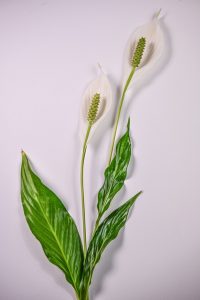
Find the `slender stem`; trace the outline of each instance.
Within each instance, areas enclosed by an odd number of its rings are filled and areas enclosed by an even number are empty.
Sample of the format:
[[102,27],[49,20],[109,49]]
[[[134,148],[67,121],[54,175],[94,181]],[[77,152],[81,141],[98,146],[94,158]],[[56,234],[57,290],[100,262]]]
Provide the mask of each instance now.
[[89,288],[86,289],[88,290],[84,290],[80,295],[80,296],[81,297],[77,296],[77,300],[89,300]]
[[84,255],[86,255],[87,247],[86,227],[85,207],[84,190],[84,162],[87,148],[87,144],[90,132],[92,125],[93,124],[89,123],[88,126],[84,142],[82,152],[81,162],[80,175],[81,196],[82,208],[82,217],[83,235]]
[[109,159],[108,164],[109,165],[112,159],[113,152],[116,136],[119,120],[122,108],[122,107],[126,93],[127,90],[131,80],[135,72],[136,67],[133,67],[130,73],[123,90],[119,105],[116,116],[115,121],[113,133],[112,141],[110,149]]

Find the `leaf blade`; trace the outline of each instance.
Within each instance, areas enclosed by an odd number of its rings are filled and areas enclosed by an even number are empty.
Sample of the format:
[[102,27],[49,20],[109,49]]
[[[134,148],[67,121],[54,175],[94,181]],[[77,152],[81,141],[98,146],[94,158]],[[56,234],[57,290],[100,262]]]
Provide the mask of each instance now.
[[83,277],[82,288],[87,290],[88,286],[90,285],[93,272],[96,265],[100,259],[103,252],[106,247],[110,242],[116,238],[120,230],[126,223],[129,211],[132,206],[141,193],[141,191],[138,193],[129,200],[122,205],[117,209],[112,212],[99,226],[94,235],[90,243],[87,253],[85,261]]
[[21,195],[24,212],[27,222],[34,236],[39,240],[46,255],[50,262],[59,267],[65,274],[67,280],[75,289],[78,294],[79,292],[83,264],[83,252],[81,240],[75,223],[63,204],[60,200],[49,188],[44,185],[40,179],[32,170],[24,152],[22,155],[21,178]]
[[98,202],[97,206],[98,210],[98,221],[102,217],[104,213],[109,207],[114,197],[117,193],[123,186],[127,175],[127,170],[131,156],[131,150],[130,127],[130,118],[127,125],[127,130],[123,136],[122,136],[117,144],[116,149],[116,153],[113,159],[110,164],[106,169],[104,173],[104,181],[103,185],[99,191],[98,196]]

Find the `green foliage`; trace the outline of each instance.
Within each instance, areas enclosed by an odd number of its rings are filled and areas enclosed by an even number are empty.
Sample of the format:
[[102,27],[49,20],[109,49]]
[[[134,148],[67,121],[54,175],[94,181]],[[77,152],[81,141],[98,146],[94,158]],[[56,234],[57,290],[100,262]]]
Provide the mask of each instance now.
[[100,190],[98,194],[98,205],[97,203],[98,211],[98,222],[102,216],[109,207],[112,200],[118,191],[123,187],[127,174],[127,170],[129,163],[131,155],[131,150],[130,127],[130,119],[127,125],[127,130],[125,134],[121,138],[117,144],[116,149],[116,153],[112,161],[105,171],[104,175],[105,177],[103,185]]
[[36,174],[32,171],[25,153],[22,154],[21,179],[21,195],[24,212],[26,219],[31,230],[34,235],[40,242],[49,261],[59,267],[64,273],[68,282],[73,286],[77,294],[79,294],[80,284],[84,259],[82,245],[78,231],[74,221],[60,200],[49,188],[44,185]]
[[85,259],[81,240],[75,223],[61,201],[49,188],[45,186],[37,175],[32,170],[26,155],[22,153],[21,180],[21,196],[25,217],[32,232],[40,242],[45,253],[50,262],[59,267],[64,273],[67,280],[74,288],[78,299],[85,300],[89,300],[88,292],[94,269],[107,245],[116,238],[121,228],[125,225],[129,211],[141,192],[137,194],[114,211],[99,225],[99,221],[110,205],[112,200],[118,191],[123,187],[127,174],[127,170],[131,155],[130,123],[129,119],[125,134],[121,137],[116,147],[116,153],[111,163],[106,169],[104,173],[105,177],[103,185],[98,194],[98,216],[95,230],[87,251]]
[[94,235],[89,245],[85,261],[82,285],[82,289],[87,291],[91,282],[93,272],[96,265],[100,259],[103,252],[106,247],[110,242],[116,238],[121,228],[125,225],[129,211],[138,197],[142,193],[140,192],[133,197],[128,201],[117,209],[112,212],[99,226]]
[[105,170],[105,177],[103,185],[98,194],[98,216],[95,230],[85,257],[83,251],[82,243],[75,223],[61,201],[49,188],[45,186],[37,175],[32,170],[26,155],[22,153],[21,180],[21,196],[25,217],[32,232],[40,242],[45,253],[50,262],[59,267],[64,273],[67,281],[74,287],[78,300],[89,300],[88,292],[94,269],[107,245],[116,238],[121,228],[125,225],[129,211],[141,192],[137,194],[114,211],[99,225],[100,218],[101,218],[110,205],[112,200],[116,194],[123,186],[127,175],[127,170],[131,155],[130,124],[129,120],[125,134],[121,137],[116,147],[116,153],[111,163]]

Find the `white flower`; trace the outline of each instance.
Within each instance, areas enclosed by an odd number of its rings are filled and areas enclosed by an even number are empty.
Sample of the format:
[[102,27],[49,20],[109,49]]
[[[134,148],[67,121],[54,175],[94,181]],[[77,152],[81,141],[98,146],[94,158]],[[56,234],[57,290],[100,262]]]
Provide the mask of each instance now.
[[83,100],[80,113],[80,137],[82,142],[84,141],[88,126],[88,114],[91,102],[93,98],[96,94],[100,94],[100,100],[96,117],[91,129],[88,141],[90,140],[97,128],[101,126],[102,122],[106,121],[105,120],[108,116],[111,111],[112,103],[113,100],[111,87],[109,81],[107,77],[101,69],[100,71],[100,75],[88,85],[83,95]]
[[124,57],[124,67],[123,82],[127,82],[126,81],[132,69],[131,60],[137,44],[140,38],[144,37],[146,41],[144,52],[139,66],[136,70],[133,77],[132,82],[129,84],[131,85],[133,81],[134,83],[139,80],[140,80],[144,77],[151,75],[158,66],[162,63],[162,59],[164,55],[165,45],[164,36],[163,31],[160,25],[159,16],[159,12],[152,20],[144,25],[137,28],[132,34],[129,39],[125,50]]

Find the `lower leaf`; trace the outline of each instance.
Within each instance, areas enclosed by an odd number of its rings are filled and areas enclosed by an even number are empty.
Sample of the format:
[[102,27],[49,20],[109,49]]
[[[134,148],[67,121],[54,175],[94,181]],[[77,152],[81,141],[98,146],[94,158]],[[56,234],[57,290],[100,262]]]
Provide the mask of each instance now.
[[25,153],[22,154],[21,179],[21,195],[24,212],[26,219],[31,230],[34,235],[40,242],[46,255],[50,262],[59,267],[65,274],[67,280],[74,288],[77,294],[79,294],[83,265],[83,260],[84,260],[81,240],[76,226],[74,221],[59,198],[47,187],[43,184],[38,176],[32,171]]
[[94,235],[89,245],[86,257],[84,266],[84,270],[82,284],[82,290],[87,290],[91,282],[92,277],[94,269],[96,265],[100,259],[103,252],[106,247],[110,242],[116,238],[121,228],[125,225],[129,211],[138,197],[141,193],[141,191],[117,209],[112,212],[99,226]]

